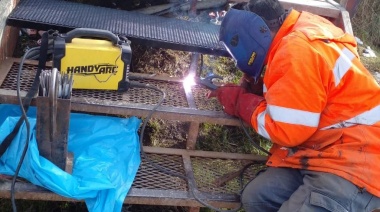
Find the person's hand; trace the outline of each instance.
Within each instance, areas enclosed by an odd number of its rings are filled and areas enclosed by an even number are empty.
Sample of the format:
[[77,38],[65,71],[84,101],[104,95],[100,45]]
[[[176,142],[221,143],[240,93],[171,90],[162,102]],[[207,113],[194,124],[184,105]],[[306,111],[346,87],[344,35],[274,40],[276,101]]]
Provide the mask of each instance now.
[[255,95],[263,96],[263,79],[261,76],[257,81],[257,83],[253,78],[246,74],[244,74],[242,78],[240,80],[240,86],[244,88],[250,93],[257,94]]
[[232,84],[229,84],[221,87],[209,94],[209,97],[217,97],[217,98],[223,107],[224,110],[227,114],[241,118],[244,121],[249,124],[251,124],[251,117],[254,111],[258,105],[264,98],[254,94],[248,93],[246,89],[240,86]]
[[247,93],[246,89],[243,88],[237,85],[228,84],[217,89],[216,92],[216,96],[219,101],[223,107],[224,111],[228,114],[234,116],[236,116],[237,112],[237,108],[236,105],[238,101],[240,95]]

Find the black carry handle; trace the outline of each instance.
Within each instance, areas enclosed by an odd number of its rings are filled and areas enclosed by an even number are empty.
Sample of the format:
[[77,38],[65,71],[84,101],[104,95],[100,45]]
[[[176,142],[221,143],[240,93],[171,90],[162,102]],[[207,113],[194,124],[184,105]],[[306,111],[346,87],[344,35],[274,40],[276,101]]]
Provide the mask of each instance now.
[[93,37],[106,39],[110,41],[115,45],[118,43],[119,39],[115,34],[109,31],[105,30],[88,28],[77,28],[71,31],[66,34],[65,39],[66,43],[71,43],[71,42],[73,38],[86,37]]

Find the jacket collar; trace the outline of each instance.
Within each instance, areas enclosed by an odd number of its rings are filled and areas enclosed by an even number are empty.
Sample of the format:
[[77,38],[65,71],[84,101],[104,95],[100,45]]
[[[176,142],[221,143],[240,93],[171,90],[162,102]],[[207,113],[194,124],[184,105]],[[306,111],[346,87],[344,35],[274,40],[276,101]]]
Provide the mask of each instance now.
[[[268,54],[272,51],[274,47],[278,45],[282,38],[291,32],[293,28],[301,13],[297,11],[294,9],[292,9],[289,14],[286,18],[279,30],[276,34],[269,49]],[[267,58],[266,60],[265,64],[267,62]],[[267,57],[268,59],[268,56]]]

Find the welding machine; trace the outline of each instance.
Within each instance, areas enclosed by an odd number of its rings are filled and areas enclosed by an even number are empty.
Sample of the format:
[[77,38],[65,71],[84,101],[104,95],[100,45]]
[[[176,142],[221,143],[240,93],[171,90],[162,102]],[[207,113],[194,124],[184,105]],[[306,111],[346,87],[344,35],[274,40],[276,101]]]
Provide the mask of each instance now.
[[74,79],[73,89],[89,89],[112,90],[125,91],[129,89],[128,76],[132,55],[130,43],[126,38],[121,38],[110,31],[86,28],[77,28],[65,34],[60,34],[54,38],[53,51],[53,67],[58,69],[61,73],[72,74]]

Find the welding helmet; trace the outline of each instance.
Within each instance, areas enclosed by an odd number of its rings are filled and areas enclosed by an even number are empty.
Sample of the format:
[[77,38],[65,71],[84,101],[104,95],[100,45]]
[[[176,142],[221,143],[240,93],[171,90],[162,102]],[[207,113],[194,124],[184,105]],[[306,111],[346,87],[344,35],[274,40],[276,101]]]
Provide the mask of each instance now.
[[266,23],[261,17],[254,13],[249,11],[233,9],[230,9],[227,13],[222,22],[219,34],[219,41],[223,43],[227,50],[234,59],[238,68],[245,73],[252,77],[256,80],[260,77],[265,59],[272,41],[271,33]]

